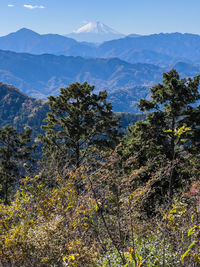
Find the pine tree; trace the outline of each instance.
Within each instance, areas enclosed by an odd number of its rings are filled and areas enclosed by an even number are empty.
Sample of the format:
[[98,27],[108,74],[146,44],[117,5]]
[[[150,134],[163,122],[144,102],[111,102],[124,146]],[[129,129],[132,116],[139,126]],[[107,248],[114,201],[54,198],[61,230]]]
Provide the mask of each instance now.
[[59,162],[59,167],[62,168],[63,166],[75,168],[79,168],[82,162],[91,151],[92,148],[114,148],[119,141],[121,135],[119,132],[119,119],[116,118],[113,113],[111,104],[106,102],[107,95],[106,91],[100,92],[98,95],[93,93],[94,87],[86,83],[81,84],[77,83],[72,84],[67,88],[62,88],[58,97],[49,96],[49,105],[51,112],[48,113],[45,120],[46,124],[42,128],[47,134],[39,136],[44,145],[44,154],[50,161]]
[[164,195],[168,194],[169,198],[172,199],[174,194],[174,190],[178,188],[183,188],[185,184],[189,181],[189,172],[192,167],[188,167],[189,162],[187,153],[197,144],[200,121],[198,121],[199,115],[199,107],[195,107],[200,97],[198,90],[200,76],[186,79],[180,79],[179,75],[175,69],[163,74],[163,83],[160,83],[151,88],[151,100],[141,99],[138,106],[143,111],[147,111],[146,120],[138,122],[129,128],[129,139],[125,142],[128,148],[126,152],[128,156],[133,155],[137,158],[138,163],[140,167],[145,166],[145,171],[142,173],[140,181],[144,184],[152,179],[152,173],[155,179],[151,184],[153,188],[151,194],[154,190],[155,198],[158,198],[158,194]]
[[35,146],[30,144],[31,140],[31,129],[27,129],[24,133],[18,133],[14,127],[10,126],[4,126],[0,131],[0,186],[1,184],[0,191],[0,197],[7,205],[9,202],[9,196],[12,191],[19,181],[19,176],[24,172],[23,163],[28,162],[34,162],[31,156],[31,152],[34,150]]

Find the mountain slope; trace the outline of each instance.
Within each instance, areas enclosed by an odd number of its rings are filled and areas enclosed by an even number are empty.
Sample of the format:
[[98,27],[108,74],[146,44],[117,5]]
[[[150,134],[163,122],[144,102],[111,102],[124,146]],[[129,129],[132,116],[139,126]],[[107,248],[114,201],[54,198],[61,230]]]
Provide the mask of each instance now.
[[[19,131],[24,131],[24,128],[28,126],[32,128],[33,132],[33,138],[37,137],[38,133],[41,133],[41,125],[45,123],[43,121],[46,116],[46,113],[49,111],[47,103],[39,100],[36,100],[27,96],[21,92],[15,87],[10,85],[4,84],[0,82],[0,128],[6,125],[11,125],[15,127]],[[135,123],[137,120],[144,119],[144,115],[140,114],[120,113],[115,114],[121,118],[121,124],[124,129],[131,123]],[[40,149],[37,149],[37,155],[39,156],[41,152]]]
[[56,56],[48,54],[40,55],[34,55],[4,51],[0,51],[0,81],[12,84],[17,87],[25,93],[31,96],[43,98],[50,95],[58,95],[60,87],[65,87],[74,82],[82,82],[86,81],[91,84],[96,86],[96,90],[102,90],[107,89],[110,93],[113,89],[122,88],[131,88],[138,86],[151,85],[161,80],[162,69],[153,65],[147,64],[131,64],[116,58],[112,59],[86,59],[79,57],[74,57]]
[[200,36],[193,34],[186,34],[176,33],[166,34],[160,33],[162,34],[155,34],[146,36],[142,36],[135,38],[127,37],[122,39],[110,41],[103,44],[99,46],[98,51],[98,56],[105,57],[118,57],[121,59],[125,59],[131,62],[133,62],[128,58],[123,55],[129,52],[127,51],[142,51],[146,50],[151,51],[162,54],[167,56],[172,57],[178,60],[196,62],[200,62]]
[[[148,64],[152,64],[157,65],[162,67],[166,67],[175,63],[180,60],[179,59],[179,58],[166,55],[167,54],[163,54],[150,50],[138,50],[128,49],[121,53],[120,58],[126,61],[134,64],[140,62]],[[187,60],[185,61],[190,61],[188,60]]]
[[111,91],[108,95],[108,100],[112,103],[113,109],[116,112],[122,112],[135,113],[139,112],[137,105],[139,101],[139,99],[144,98],[150,99],[150,94],[149,87],[137,86],[136,86],[132,88],[118,89]]
[[[117,57],[130,63],[148,63],[166,67],[179,61],[190,63],[200,63],[200,36],[193,34],[182,34],[178,33],[164,34],[154,34],[146,36],[138,36],[132,35],[119,39],[106,42],[98,46],[85,42],[78,42],[70,38],[55,34],[47,34],[41,35],[30,30],[26,29],[22,29],[6,36],[0,37],[0,49],[18,52],[23,52],[35,54],[40,54],[47,53],[56,55],[77,56],[81,56],[87,58],[106,58]],[[84,34],[91,34],[91,32],[84,32],[80,31],[80,33],[74,33],[75,35]],[[93,29],[95,32],[96,27],[90,26],[89,30]],[[101,34],[93,32],[99,36],[101,36]]]
[[60,55],[61,54],[70,55],[74,56],[81,55],[83,56],[92,55],[93,48],[90,46],[82,43],[78,43],[78,42],[70,38],[65,37],[57,34],[47,34],[41,35],[35,32],[25,28],[18,31],[2,37],[0,37],[0,49],[4,50],[8,50],[16,52],[20,52],[36,54],[40,54],[47,53]]
[[179,62],[174,65],[173,64],[173,68],[175,68],[181,76],[188,77],[200,75],[200,65],[189,64],[184,62]]
[[11,125],[15,127],[20,131],[23,131],[25,126],[30,126],[33,130],[34,136],[41,131],[40,127],[44,118],[46,113],[48,110],[47,104],[39,100],[36,100],[27,96],[21,92],[13,86],[5,84],[0,82],[0,127],[7,125]]

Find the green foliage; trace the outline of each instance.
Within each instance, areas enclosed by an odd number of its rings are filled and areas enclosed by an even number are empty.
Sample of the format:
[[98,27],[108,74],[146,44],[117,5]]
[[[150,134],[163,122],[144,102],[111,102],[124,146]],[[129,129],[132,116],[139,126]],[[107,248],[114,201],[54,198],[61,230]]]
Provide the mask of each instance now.
[[[145,99],[141,99],[138,106],[143,111],[148,111],[145,121],[139,121],[134,125],[129,128],[129,133],[128,137],[124,142],[124,155],[127,157],[134,156],[139,166],[145,169],[140,175],[140,185],[150,189],[147,194],[146,203],[143,203],[143,207],[150,214],[149,205],[153,211],[156,205],[160,205],[164,202],[172,201],[174,194],[179,194],[183,188],[188,188],[190,181],[190,177],[194,177],[194,173],[191,173],[192,167],[192,161],[187,161],[193,157],[195,148],[197,148],[199,128],[199,122],[194,115],[195,113],[199,118],[199,107],[196,108],[191,106],[200,99],[200,95],[198,91],[199,81],[199,76],[193,78],[181,79],[175,70],[163,74],[163,83],[155,86],[151,88],[151,101]],[[196,172],[195,177],[198,176]]]
[[44,144],[44,150],[48,158],[52,158],[62,164],[58,167],[65,166],[71,166],[78,168],[92,148],[114,148],[119,141],[121,135],[118,131],[119,125],[119,119],[116,118],[113,113],[111,104],[106,102],[107,92],[101,92],[97,95],[93,93],[94,87],[84,83],[85,84],[74,83],[65,89],[61,89],[60,95],[57,97],[49,96],[49,105],[51,112],[48,113],[45,121],[47,125],[41,127],[46,132],[45,136],[40,135],[40,138]]
[[[96,172],[91,173],[87,166],[67,173],[68,180],[57,175],[57,186],[53,188],[47,188],[40,181],[38,175],[32,178],[28,177],[22,180],[23,187],[17,192],[14,201],[9,205],[0,204],[0,264],[4,266],[10,265],[19,266],[66,266],[105,266],[128,266],[133,267],[150,266],[181,266],[181,261],[186,267],[198,262],[199,254],[199,212],[196,206],[196,201],[186,201],[186,196],[180,201],[175,202],[169,210],[162,210],[162,217],[146,221],[141,218],[137,208],[137,198],[130,186],[130,179],[119,168],[115,174],[113,171],[121,161],[121,158],[115,153],[106,157],[107,162],[100,162],[101,166]],[[86,183],[85,192],[78,193],[75,184],[78,176]]]
[[[199,76],[192,79],[180,79],[178,74],[174,69],[169,72],[163,74],[163,83],[155,86],[151,88],[151,94],[152,100],[150,101],[143,99],[140,100],[138,107],[143,111],[149,111],[153,109],[153,111],[148,114],[145,122],[139,122],[130,129],[130,138],[132,138],[133,146],[131,149],[138,151],[138,146],[140,145],[143,153],[142,158],[147,154],[145,160],[155,157],[159,153],[164,155],[171,160],[177,156],[176,147],[181,145],[181,140],[175,144],[175,130],[183,127],[190,127],[194,122],[194,118],[193,113],[198,110],[190,105],[193,104],[200,99],[200,96],[198,92]],[[192,130],[189,136],[185,134],[188,138],[195,134],[194,131],[198,129],[193,124]],[[135,144],[135,150],[134,149]]]
[[[94,250],[94,244],[90,243],[90,233],[89,226],[91,219],[91,215],[94,209],[94,202],[92,198],[86,200],[83,196],[78,196],[74,184],[76,173],[69,173],[67,182],[58,176],[57,179],[57,187],[53,189],[47,190],[39,181],[37,177],[32,178],[26,177],[23,181],[24,187],[16,193],[15,201],[11,202],[10,206],[0,205],[0,211],[1,215],[0,224],[0,264],[5,266],[10,264],[16,266],[27,266],[30,264],[33,266],[64,266],[64,262],[72,266],[95,266],[92,255],[95,257]],[[91,246],[89,249],[89,243]]]
[[19,133],[11,126],[4,126],[0,131],[0,185],[1,183],[0,193],[1,199],[8,205],[10,191],[19,184],[19,175],[23,173],[23,169],[26,163],[33,161],[31,156],[31,152],[35,146],[30,144],[31,140],[31,129],[27,129],[24,133]]
[[[152,101],[141,100],[140,107],[145,110],[153,109],[145,121],[140,121],[130,127],[128,136],[119,144],[120,136],[118,131],[119,121],[112,113],[112,106],[106,102],[106,93],[102,92],[97,95],[92,93],[94,88],[86,84],[72,84],[69,88],[63,89],[58,97],[49,97],[49,104],[51,111],[46,118],[45,135],[39,137],[44,141],[44,155],[42,168],[38,170],[38,175],[22,178],[25,173],[22,167],[31,159],[30,130],[18,134],[15,129],[8,126],[0,130],[0,160],[2,173],[1,184],[7,189],[1,192],[5,201],[0,203],[0,266],[34,266],[68,266],[75,267],[112,266],[121,267],[198,266],[200,259],[200,216],[199,212],[200,194],[200,185],[199,178],[200,172],[198,127],[199,109],[190,105],[200,98],[197,90],[199,78],[180,80],[177,72],[173,70],[165,75],[163,83],[152,88]],[[12,189],[12,202],[7,198]],[[126,120],[131,119],[124,114]]]
[[33,136],[36,137],[41,131],[40,127],[47,111],[48,111],[48,106],[44,101],[36,100],[32,98],[27,96],[14,87],[10,85],[4,84],[0,82],[0,127],[8,125],[15,127],[17,131],[22,132],[25,127],[31,127],[33,130]]

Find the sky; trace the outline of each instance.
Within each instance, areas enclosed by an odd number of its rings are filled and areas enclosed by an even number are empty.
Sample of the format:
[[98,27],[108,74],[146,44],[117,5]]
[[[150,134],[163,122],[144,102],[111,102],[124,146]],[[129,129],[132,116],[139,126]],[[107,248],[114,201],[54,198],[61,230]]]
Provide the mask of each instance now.
[[193,33],[200,34],[200,0],[114,0],[0,0],[0,36],[16,31],[24,27],[35,31],[42,34],[49,33],[68,34],[89,22],[99,21],[124,34],[129,34],[133,33],[142,34],[148,34],[164,32],[169,32]]

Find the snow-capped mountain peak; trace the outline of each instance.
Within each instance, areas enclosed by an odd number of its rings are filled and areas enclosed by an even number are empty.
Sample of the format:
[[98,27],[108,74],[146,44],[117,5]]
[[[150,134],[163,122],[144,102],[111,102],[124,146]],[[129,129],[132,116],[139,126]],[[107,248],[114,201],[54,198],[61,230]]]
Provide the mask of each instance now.
[[100,22],[89,22],[89,23],[78,29],[79,30],[77,30],[73,32],[78,34],[82,33],[90,33],[107,34],[120,34],[120,33],[116,31],[104,24]]
[[89,23],[85,25],[77,30],[72,32],[71,34],[65,35],[71,38],[73,38],[78,41],[83,41],[96,43],[100,43],[111,40],[125,37],[124,35],[118,32],[106,25],[100,22],[89,22]]

